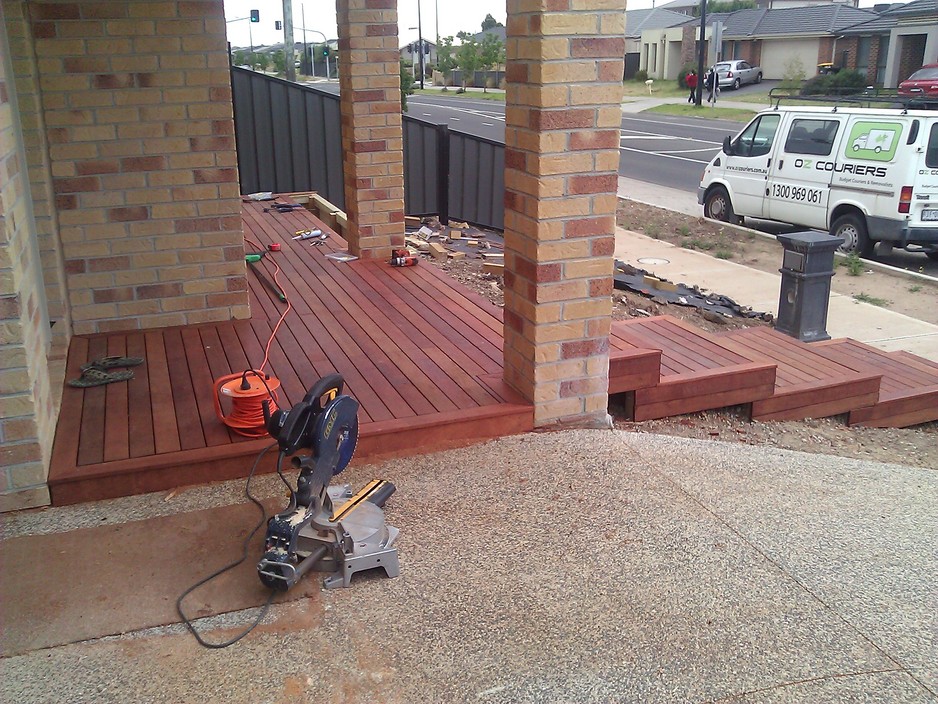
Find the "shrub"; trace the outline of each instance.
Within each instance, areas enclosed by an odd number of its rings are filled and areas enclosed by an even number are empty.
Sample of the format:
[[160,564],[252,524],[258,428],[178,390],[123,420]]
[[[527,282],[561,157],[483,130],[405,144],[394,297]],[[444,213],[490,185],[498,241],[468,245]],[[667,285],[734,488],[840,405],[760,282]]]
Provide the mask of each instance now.
[[637,71],[634,77],[634,81],[644,83],[648,79],[648,75],[647,70],[642,69],[642,70]]
[[854,70],[844,70],[834,74],[818,75],[805,82],[802,86],[801,95],[829,95],[833,96],[844,95],[850,95],[860,93],[866,88],[866,75]]
[[685,78],[692,70],[696,70],[696,65],[688,64],[684,66],[677,79],[678,86],[679,88],[689,90],[689,88],[686,83]]

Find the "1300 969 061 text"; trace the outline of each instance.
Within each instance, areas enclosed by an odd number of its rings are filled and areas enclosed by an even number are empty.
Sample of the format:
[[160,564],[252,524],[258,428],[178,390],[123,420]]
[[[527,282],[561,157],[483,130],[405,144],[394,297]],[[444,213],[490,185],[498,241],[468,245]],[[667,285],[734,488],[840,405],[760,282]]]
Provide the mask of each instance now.
[[823,190],[777,183],[772,185],[771,190],[771,196],[776,198],[820,204],[822,197]]

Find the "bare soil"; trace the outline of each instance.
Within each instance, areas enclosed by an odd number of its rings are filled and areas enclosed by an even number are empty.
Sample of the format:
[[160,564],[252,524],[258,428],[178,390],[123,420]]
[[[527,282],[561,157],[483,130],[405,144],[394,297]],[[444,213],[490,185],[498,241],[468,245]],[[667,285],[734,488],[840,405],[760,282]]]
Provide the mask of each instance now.
[[[630,422],[615,396],[610,401],[610,411],[617,429],[765,446],[927,468],[938,470],[938,421],[905,429],[850,428],[843,417],[777,422],[750,421],[745,407],[735,407],[645,422]],[[727,258],[750,267],[775,273],[779,265],[778,243],[735,228],[632,201],[621,200],[617,220],[620,226],[660,239]],[[850,295],[862,294],[906,315],[938,324],[938,306],[934,306],[936,290],[864,266],[858,276],[850,276],[843,266],[835,277],[834,291]],[[706,315],[698,309],[656,301],[637,293],[616,290],[613,294],[613,319],[624,319],[664,314],[678,317],[710,331],[772,324],[764,320]],[[442,261],[423,256],[421,263],[438,266],[472,290],[499,306],[503,305],[503,283],[500,275],[483,273],[481,255],[454,240],[445,246],[467,252],[464,259]],[[495,252],[500,248],[500,239],[496,233],[483,233]]]

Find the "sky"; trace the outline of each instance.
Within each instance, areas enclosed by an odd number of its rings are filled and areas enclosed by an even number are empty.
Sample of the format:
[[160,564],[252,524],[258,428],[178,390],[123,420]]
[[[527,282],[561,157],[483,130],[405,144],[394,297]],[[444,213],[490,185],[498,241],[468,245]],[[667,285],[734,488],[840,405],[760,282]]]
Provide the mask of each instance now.
[[[485,15],[490,13],[498,21],[504,23],[506,18],[505,0],[419,0],[423,37],[435,42],[437,30],[437,9],[439,9],[439,35],[444,38],[460,31],[479,32]],[[254,46],[282,43],[283,33],[274,29],[274,21],[283,19],[282,3],[275,0],[225,0],[225,7],[229,40],[233,46],[249,46],[249,24]],[[334,0],[292,0],[294,17],[294,36],[296,41],[302,41],[302,15],[305,8],[307,37],[310,42],[321,41],[320,31],[332,40],[337,37]],[[416,29],[418,22],[418,0],[398,0],[399,32],[401,46],[418,38]],[[653,0],[628,0],[628,10],[652,8]],[[260,22],[251,24],[247,19],[252,8],[260,11]],[[860,0],[859,7],[870,7],[879,0]],[[669,0],[655,0],[658,7]]]

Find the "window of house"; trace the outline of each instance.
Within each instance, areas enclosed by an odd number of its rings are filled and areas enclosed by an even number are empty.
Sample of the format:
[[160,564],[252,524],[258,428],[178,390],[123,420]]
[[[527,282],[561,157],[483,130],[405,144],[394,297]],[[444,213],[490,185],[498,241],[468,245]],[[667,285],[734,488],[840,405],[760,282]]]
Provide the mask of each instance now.
[[885,81],[885,75],[886,65],[889,49],[889,35],[881,35],[879,38],[879,49],[877,57],[876,70],[876,77],[875,82],[879,85],[883,85]]
[[856,70],[863,74],[867,74],[869,66],[869,62],[871,51],[872,36],[861,36],[858,42]]
[[786,140],[784,149],[786,153],[793,154],[820,155],[826,156],[831,154],[833,144],[840,122],[836,120],[812,119],[797,119],[793,121],[791,129]]

